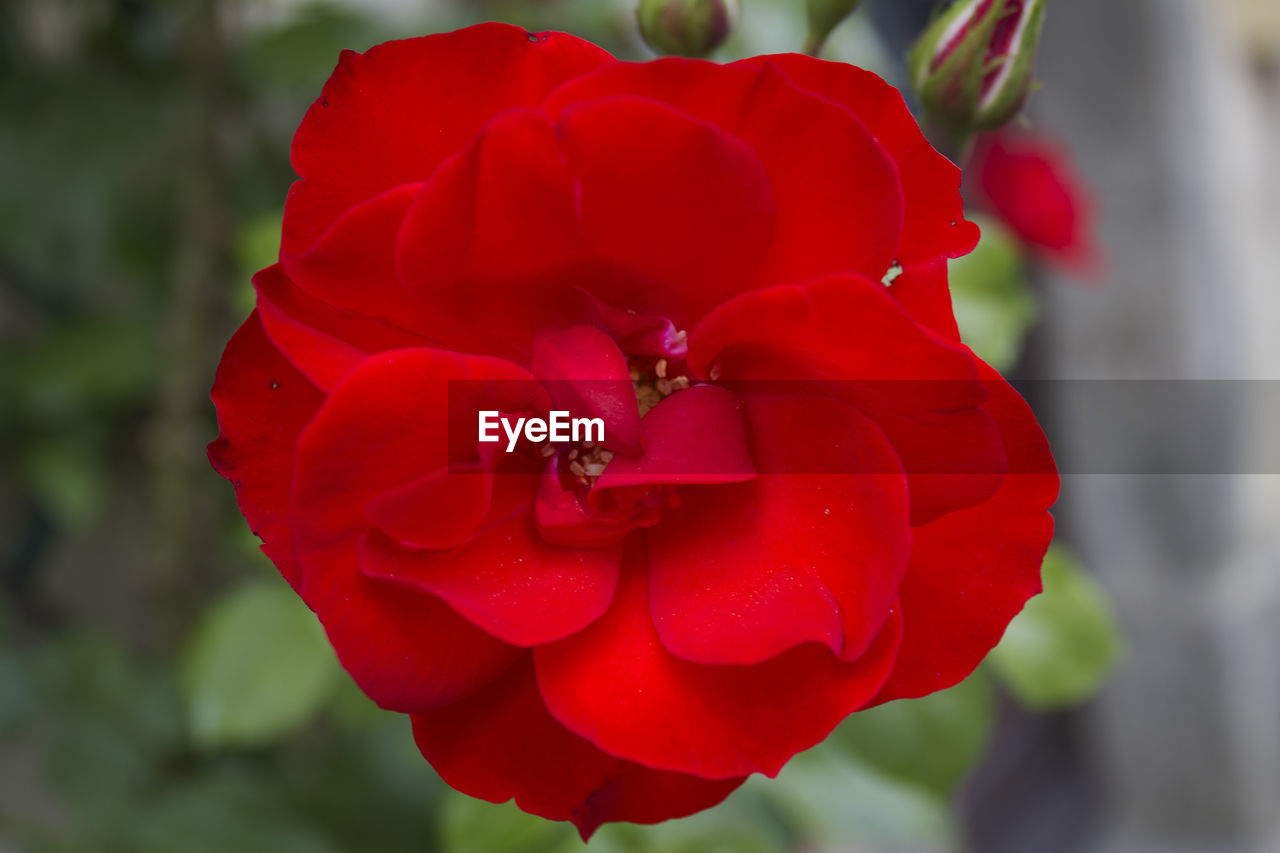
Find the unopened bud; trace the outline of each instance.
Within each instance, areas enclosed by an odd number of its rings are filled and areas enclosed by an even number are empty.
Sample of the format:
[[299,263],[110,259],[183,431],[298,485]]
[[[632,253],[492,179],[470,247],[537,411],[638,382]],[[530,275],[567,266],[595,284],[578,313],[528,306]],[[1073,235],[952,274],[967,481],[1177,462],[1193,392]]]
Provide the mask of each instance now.
[[932,22],[911,50],[910,62],[912,83],[926,111],[954,133],[965,134],[1002,127],[1018,115],[1031,89],[1034,56],[1044,15],[1045,0],[957,0]]
[[857,9],[862,0],[806,0],[808,31],[805,48],[805,52],[815,56],[820,52],[830,34],[840,23]]
[[738,0],[640,0],[636,13],[640,31],[647,44],[658,54],[703,57],[709,54],[725,40],[732,30],[738,16]]

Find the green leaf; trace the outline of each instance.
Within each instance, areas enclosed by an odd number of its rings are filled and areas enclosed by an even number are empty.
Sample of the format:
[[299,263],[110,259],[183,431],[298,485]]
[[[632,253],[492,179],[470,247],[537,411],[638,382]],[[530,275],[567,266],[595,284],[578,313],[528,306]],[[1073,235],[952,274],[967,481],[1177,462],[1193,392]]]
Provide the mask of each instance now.
[[974,216],[982,231],[982,238],[973,253],[949,263],[949,278],[954,310],[962,339],[983,359],[1001,371],[1011,367],[1019,357],[1027,331],[1037,316],[1036,300],[1027,285],[1020,252],[1016,242],[1006,230],[990,219]]
[[184,660],[183,679],[190,731],[195,741],[203,746],[254,745],[270,741],[306,722],[327,698],[340,672],[320,625],[302,602],[280,581],[250,581],[213,605],[195,634]]
[[605,824],[591,839],[591,853],[779,853],[791,849],[789,828],[786,816],[768,792],[779,783],[761,778],[758,786],[748,785],[734,793],[723,803],[688,817],[652,825],[621,823]]
[[796,849],[907,849],[920,852],[952,849],[959,833],[946,801],[915,785],[901,783],[847,757],[841,750],[822,747],[796,756],[773,781],[753,777],[743,786],[742,794],[758,786],[783,809],[805,843],[790,845]]
[[921,698],[899,700],[854,714],[838,728],[828,743],[877,771],[898,781],[919,786],[940,796],[948,796],[977,763],[988,740],[993,721],[993,696],[989,681],[980,671],[954,687]]
[[1066,550],[1054,545],[1047,554],[1042,569],[1044,592],[1031,600],[1009,626],[1003,639],[988,658],[994,671],[1021,702],[1033,708],[1046,709],[1079,703],[1096,692],[1114,667],[1123,649],[1119,631],[1103,590],[1076,562]]
[[[766,789],[776,783],[770,781],[753,792],[739,791],[720,805],[688,817],[652,825],[609,823],[600,827],[590,840],[591,853],[780,853],[787,849],[787,836],[777,808],[770,799]],[[441,829],[445,853],[469,853],[474,850],[499,850],[512,853],[581,853],[584,847],[572,823],[547,820],[521,811],[513,802],[495,805],[450,790],[445,793],[441,810]]]
[[283,210],[276,210],[241,223],[235,238],[235,255],[238,272],[236,288],[233,297],[233,308],[239,313],[246,314],[253,310],[256,303],[256,293],[251,284],[252,276],[258,271],[275,263],[278,258],[283,218]]
[[451,791],[444,798],[440,815],[443,850],[447,853],[468,853],[479,850],[503,851],[507,853],[570,853],[583,848],[574,828],[570,823],[547,820],[521,811],[513,802],[493,804]]

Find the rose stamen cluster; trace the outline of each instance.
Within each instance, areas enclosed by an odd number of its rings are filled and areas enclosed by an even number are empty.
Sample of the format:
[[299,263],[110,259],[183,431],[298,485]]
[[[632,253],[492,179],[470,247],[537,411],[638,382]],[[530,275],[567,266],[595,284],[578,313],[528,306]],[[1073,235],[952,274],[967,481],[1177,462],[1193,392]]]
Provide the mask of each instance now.
[[569,472],[581,483],[590,486],[599,478],[613,457],[613,452],[604,449],[599,443],[594,443],[581,448],[572,448],[567,455]]
[[[658,358],[649,369],[639,366],[636,359],[632,360],[628,373],[633,384],[641,418],[645,415],[665,398],[678,391],[689,388],[693,381],[684,373],[668,376],[669,361],[665,358]],[[642,361],[653,361],[646,359]]]

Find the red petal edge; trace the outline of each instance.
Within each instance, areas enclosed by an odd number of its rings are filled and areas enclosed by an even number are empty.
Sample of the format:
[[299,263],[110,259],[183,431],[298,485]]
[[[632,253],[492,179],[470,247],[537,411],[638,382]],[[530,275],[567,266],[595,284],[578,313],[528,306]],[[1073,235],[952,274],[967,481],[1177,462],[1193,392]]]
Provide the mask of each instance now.
[[648,768],[607,754],[565,728],[550,715],[539,693],[531,660],[527,657],[500,679],[466,700],[428,713],[413,715],[414,737],[421,752],[447,783],[462,792],[494,803],[514,799],[522,810],[554,820],[571,820],[586,841],[603,822],[654,823],[691,814],[719,803],[743,782],[746,777],[716,780]]

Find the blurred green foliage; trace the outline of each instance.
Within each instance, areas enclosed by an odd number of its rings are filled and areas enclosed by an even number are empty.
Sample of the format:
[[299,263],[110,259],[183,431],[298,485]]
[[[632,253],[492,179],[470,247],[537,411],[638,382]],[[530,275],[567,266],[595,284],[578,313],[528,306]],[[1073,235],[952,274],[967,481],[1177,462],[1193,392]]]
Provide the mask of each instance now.
[[1095,580],[1086,573],[1066,549],[1054,545],[1047,554],[1042,568],[1043,594],[1033,598],[1009,626],[1001,642],[988,658],[991,666],[1018,699],[1030,708],[1049,709],[1073,705],[1094,695],[1117,664],[1123,650],[1119,630],[1104,592]]
[[994,219],[972,214],[971,219],[981,227],[981,241],[972,253],[949,263],[949,279],[955,316],[963,339],[977,355],[999,370],[1008,371],[1021,356],[1025,336],[1037,316],[1036,299],[1029,285],[1020,247],[1014,237]]
[[[0,844],[31,851],[196,851],[568,851],[582,848],[572,828],[456,794],[443,785],[417,753],[405,717],[379,711],[341,674],[313,616],[269,567],[234,507],[231,491],[203,462],[201,445],[217,433],[206,392],[221,346],[254,301],[248,278],[276,257],[282,202],[292,178],[287,149],[293,130],[342,50],[495,17],[536,29],[569,29],[627,58],[645,57],[626,4],[586,0],[492,0],[425,3],[414,20],[317,3],[270,5],[216,0],[19,0],[0,6],[0,466],[0,823]],[[1046,566],[1046,592],[1015,623],[989,669],[945,692],[861,712],[772,780],[754,778],[716,810],[656,827],[605,826],[592,843],[594,850],[756,853],[802,848],[952,850],[959,841],[953,801],[993,734],[996,681],[1035,707],[1076,701],[1094,690],[1115,657],[1114,627],[1094,586],[1058,554]],[[996,365],[1013,362],[1034,312],[1015,250],[989,222],[978,253],[953,265],[956,308],[966,340]],[[802,2],[750,0],[724,56],[793,49],[805,34]],[[884,70],[888,60],[860,13],[834,33],[827,55]],[[195,12],[217,6],[224,44],[214,45]]]
[[849,719],[836,730],[833,741],[869,767],[904,784],[914,785],[943,799],[954,791],[979,760],[994,725],[994,698],[992,689],[983,672],[979,670],[959,685],[919,699],[899,701],[860,712]]
[[[141,662],[112,637],[74,632],[20,653],[0,647],[0,734],[24,733],[39,755],[30,771],[48,788],[28,790],[16,803],[6,799],[0,813],[0,836],[34,851],[260,851],[422,850],[435,835],[431,804],[442,788],[412,745],[407,719],[389,714],[369,715],[359,727],[345,726],[334,713],[263,748],[197,749],[188,726],[190,718],[171,666]],[[46,822],[24,814],[50,811],[46,798],[58,805]],[[240,665],[252,666],[255,655],[248,654]]]
[[210,607],[196,631],[181,665],[190,732],[196,744],[206,747],[264,744],[299,727],[317,712],[341,674],[321,626],[282,579],[249,580]]

